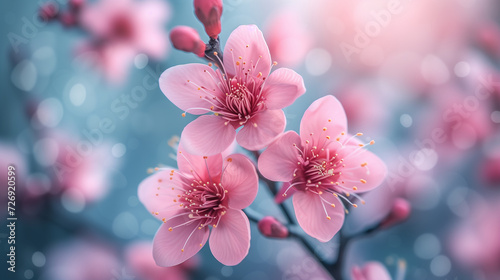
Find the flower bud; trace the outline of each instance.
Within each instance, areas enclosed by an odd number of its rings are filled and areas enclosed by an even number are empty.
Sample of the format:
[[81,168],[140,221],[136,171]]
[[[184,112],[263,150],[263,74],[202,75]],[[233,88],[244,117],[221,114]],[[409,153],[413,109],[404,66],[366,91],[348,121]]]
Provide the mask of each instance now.
[[478,29],[475,35],[476,36],[476,40],[479,46],[485,50],[489,55],[496,57],[500,56],[500,50],[499,52],[500,44],[500,29],[496,23],[490,22],[486,22],[481,24]]
[[199,56],[199,57],[203,57],[205,52],[205,43],[200,39],[199,35],[196,30],[190,27],[186,26],[178,26],[173,28],[170,34],[170,38],[172,43],[175,48],[187,52],[191,52]]
[[57,16],[59,11],[58,7],[56,3],[47,3],[42,6],[41,7],[39,11],[39,15],[42,20],[47,22],[48,21],[55,19]]
[[384,219],[381,223],[381,227],[383,228],[387,228],[394,225],[402,222],[407,219],[411,212],[411,206],[409,202],[405,199],[401,198],[398,198],[394,200],[390,213],[384,218]]
[[70,6],[73,11],[78,12],[79,12],[84,5],[86,1],[87,0],[70,0],[69,3]]
[[60,21],[64,27],[71,27],[77,24],[77,19],[73,13],[69,12],[63,12],[60,16]]
[[216,40],[221,31],[221,24],[220,19],[222,14],[223,8],[222,0],[194,0],[195,13],[199,21],[203,23],[206,33],[212,38]]
[[481,180],[487,185],[492,187],[495,186],[497,187],[500,186],[500,154],[490,158],[486,158],[483,162],[480,167],[480,171]]
[[288,229],[273,217],[269,216],[266,216],[258,222],[258,228],[261,233],[265,236],[267,237],[278,238],[284,238],[288,237],[289,234]]

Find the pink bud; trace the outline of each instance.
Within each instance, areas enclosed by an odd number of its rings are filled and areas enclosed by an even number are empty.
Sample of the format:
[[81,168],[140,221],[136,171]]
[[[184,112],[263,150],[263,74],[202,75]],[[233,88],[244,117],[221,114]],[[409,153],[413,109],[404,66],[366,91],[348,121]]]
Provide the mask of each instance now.
[[192,52],[200,57],[204,57],[205,47],[205,43],[200,39],[199,35],[196,30],[190,27],[186,26],[178,26],[173,28],[170,34],[170,38],[174,47],[177,49],[187,52]]
[[411,206],[409,202],[405,199],[401,198],[398,198],[394,200],[394,201],[390,212],[381,223],[381,227],[383,228],[387,228],[394,225],[402,222],[407,219],[411,212]]
[[263,235],[267,237],[280,238],[284,238],[288,237],[289,234],[288,229],[273,217],[271,216],[266,216],[258,222],[258,226],[259,230]]
[[56,3],[46,3],[40,8],[39,13],[40,18],[44,21],[49,21],[56,18],[58,14],[59,9]]
[[85,4],[86,0],[70,0],[69,3],[70,6],[72,10],[76,12],[80,11],[80,10],[83,6]]
[[221,31],[221,24],[220,19],[222,14],[223,8],[222,0],[194,0],[195,13],[200,22],[202,22],[205,28],[206,33],[213,39],[217,39],[217,38]]
[[487,185],[492,186],[500,186],[500,155],[498,155],[493,157],[485,159],[481,165],[480,173],[482,181],[484,181]]
[[60,20],[62,24],[66,27],[70,27],[76,25],[77,21],[76,16],[69,12],[65,12],[60,15]]
[[496,23],[491,22],[487,22],[480,25],[476,33],[476,37],[479,44],[485,51],[494,56],[499,56],[500,54],[499,50],[500,46],[500,29]]

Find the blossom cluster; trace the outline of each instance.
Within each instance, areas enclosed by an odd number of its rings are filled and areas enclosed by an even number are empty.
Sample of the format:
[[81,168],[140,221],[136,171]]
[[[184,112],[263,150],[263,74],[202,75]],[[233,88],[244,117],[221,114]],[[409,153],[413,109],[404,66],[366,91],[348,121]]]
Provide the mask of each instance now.
[[[365,148],[374,144],[373,140],[365,143],[358,139],[363,133],[351,134],[347,133],[347,119],[341,103],[330,94],[312,103],[302,118],[299,135],[293,131],[285,132],[286,117],[282,109],[290,105],[306,91],[302,76],[288,68],[275,68],[278,62],[273,62],[262,32],[254,25],[241,25],[230,34],[222,53],[219,47],[220,19],[222,12],[222,1],[195,1],[195,11],[210,38],[206,46],[192,27],[178,26],[172,30],[170,37],[175,48],[193,53],[210,61],[208,65],[196,63],[174,66],[164,71],[159,82],[161,90],[169,100],[184,112],[199,116],[185,127],[181,135],[177,157],[178,168],[168,167],[156,168],[157,172],[144,180],[139,187],[139,198],[149,211],[163,222],[154,239],[153,254],[157,264],[161,266],[172,266],[181,263],[196,254],[208,240],[213,256],[225,265],[235,265],[241,262],[248,253],[250,245],[250,230],[249,219],[242,210],[250,205],[256,197],[259,185],[257,169],[266,179],[283,183],[281,197],[293,197],[295,213],[299,224],[306,233],[322,242],[330,241],[342,226],[347,207],[358,207],[349,197],[354,197],[362,201],[357,193],[366,192],[380,185],[387,174],[385,163]],[[270,216],[258,226],[269,237],[287,237],[289,232]],[[255,152],[266,148],[255,164],[243,154],[231,154],[230,147],[235,140],[244,149]]]

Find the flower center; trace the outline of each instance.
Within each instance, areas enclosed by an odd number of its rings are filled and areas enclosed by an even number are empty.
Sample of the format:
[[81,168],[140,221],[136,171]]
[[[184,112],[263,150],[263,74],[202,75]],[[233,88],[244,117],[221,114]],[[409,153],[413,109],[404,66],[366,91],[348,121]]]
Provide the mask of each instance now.
[[[355,191],[358,189],[355,185],[359,183],[363,184],[368,182],[363,178],[351,178],[342,173],[347,173],[360,168],[366,169],[366,174],[369,174],[368,163],[365,162],[355,166],[347,166],[345,160],[353,156],[358,156],[359,154],[366,145],[358,142],[350,143],[357,136],[361,136],[363,133],[358,133],[348,138],[345,132],[342,132],[338,135],[334,137],[329,136],[325,126],[319,136],[313,137],[313,133],[310,134],[310,138],[301,145],[293,144],[293,148],[297,149],[299,154],[296,168],[293,175],[294,177],[288,189],[284,192],[283,196],[286,196],[287,191],[293,187],[300,191],[306,191],[320,196],[323,206],[328,205],[335,207],[335,204],[329,201],[322,196],[323,193],[330,193],[337,197],[343,198],[346,202],[356,207],[347,197],[351,195],[351,190]],[[349,145],[352,150],[346,153],[344,149]],[[363,204],[365,202],[355,194],[352,195],[360,199]],[[367,145],[372,145],[375,141],[371,140]],[[326,218],[330,219],[327,213]]]
[[189,218],[195,220],[199,220],[201,227],[212,224],[215,228],[221,216],[225,214],[227,208],[225,204],[226,202],[226,195],[227,191],[224,188],[221,183],[212,183],[193,180],[192,188],[179,195],[178,203],[179,201],[181,207],[183,207],[189,211]]
[[214,111],[228,121],[238,125],[238,126],[243,125],[264,107],[264,103],[258,91],[260,90],[260,85],[251,79],[244,81],[239,81],[236,79],[231,79],[228,83],[228,89],[225,95],[225,99],[219,101],[220,106],[218,106],[219,110],[214,109]]

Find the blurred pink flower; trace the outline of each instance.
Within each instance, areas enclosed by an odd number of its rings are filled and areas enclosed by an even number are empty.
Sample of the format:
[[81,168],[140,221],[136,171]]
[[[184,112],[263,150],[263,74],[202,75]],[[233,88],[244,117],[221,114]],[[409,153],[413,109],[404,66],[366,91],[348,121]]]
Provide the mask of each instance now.
[[443,87],[435,88],[430,97],[431,106],[427,107],[428,113],[423,115],[421,122],[420,131],[421,135],[418,140],[423,148],[434,150],[438,153],[441,158],[452,161],[465,154],[464,152],[478,145],[484,140],[488,138],[494,131],[492,122],[490,117],[491,111],[488,100],[481,100],[471,94],[467,94],[460,88],[454,85],[448,85]]
[[47,261],[46,270],[42,278],[45,280],[107,280],[119,278],[122,274],[121,266],[115,251],[106,244],[91,241],[77,240],[72,240],[74,241],[61,243],[52,249],[47,256]]
[[[292,70],[285,68],[278,69],[269,75],[271,68],[271,59],[267,45],[260,30],[255,25],[239,26],[230,36],[225,47],[223,69],[215,71],[210,67],[202,64],[191,64],[175,66],[166,70],[160,77],[160,88],[168,99],[181,109],[196,115],[213,112],[215,115],[202,115],[185,127],[181,137],[181,144],[190,153],[200,155],[213,155],[221,152],[236,138],[237,142],[243,147],[250,150],[257,150],[265,147],[277,137],[285,128],[286,120],[282,108],[290,105],[301,95],[305,92],[305,88],[302,77]],[[237,136],[236,130],[243,125]]]
[[169,8],[164,1],[154,0],[137,1],[133,0],[102,0],[92,5],[84,5],[81,9],[80,23],[94,38],[80,51],[91,51],[96,53],[99,60],[97,62],[102,69],[107,78],[114,82],[120,82],[124,80],[131,64],[137,54],[143,53],[159,60],[165,56],[168,46],[168,39],[164,25],[169,17]]
[[344,220],[344,207],[338,197],[352,193],[368,191],[380,185],[386,176],[387,170],[385,165],[377,156],[362,147],[366,146],[354,138],[360,134],[352,136],[346,133],[347,125],[347,120],[342,106],[338,100],[332,96],[326,96],[315,101],[306,111],[301,121],[300,130],[300,136],[294,131],[285,132],[263,152],[258,161],[258,167],[263,176],[271,180],[289,182],[282,187],[287,189],[282,195],[286,196],[288,192],[295,192],[293,202],[296,216],[299,223],[306,233],[323,242],[330,240],[341,228]]
[[320,0],[313,5],[308,1],[300,1],[303,14],[308,15],[309,29],[314,31],[321,45],[329,52],[337,68],[348,75],[362,75],[367,72],[389,79],[391,83],[400,83],[422,90],[431,85],[441,84],[449,79],[453,74],[450,70],[462,57],[463,52],[469,48],[469,37],[478,18],[494,17],[492,5],[495,1],[458,2],[454,0],[444,0],[437,2],[432,0],[412,1],[405,0],[339,1]]
[[254,166],[250,160],[243,155],[235,154],[223,159],[220,154],[207,157],[195,156],[186,153],[180,144],[179,153],[177,158],[179,170],[171,169],[160,171],[144,180],[139,186],[138,192],[140,201],[159,219],[164,222],[156,234],[153,244],[153,256],[158,265],[167,267],[179,264],[196,254],[207,241],[209,234],[209,226],[213,226],[210,237],[210,249],[217,260],[226,265],[235,265],[241,262],[248,252],[250,244],[250,227],[248,219],[241,209],[249,206],[255,198],[258,190],[258,177]]
[[223,9],[223,0],[194,0],[194,5],[196,17],[203,23],[206,33],[212,38],[216,40],[221,31],[221,24],[220,19],[222,15]]
[[265,33],[269,48],[272,57],[281,64],[288,67],[293,67],[299,65],[304,59],[306,54],[310,49],[313,43],[312,35],[310,34],[301,20],[302,18],[298,12],[290,9],[279,11],[278,14],[273,13],[270,18],[270,22],[266,25],[268,26]]
[[500,187],[500,149],[497,148],[497,152],[483,159],[483,160],[479,167],[479,173],[483,182],[491,186]]
[[475,39],[477,43],[485,52],[491,56],[496,59],[500,58],[500,29],[497,23],[493,21],[486,21],[479,24],[478,28],[474,35],[475,35]]
[[85,138],[78,140],[64,131],[56,130],[45,134],[38,143],[42,143],[42,148],[36,156],[39,162],[50,167],[53,175],[52,194],[58,194],[62,193],[76,202],[90,203],[103,198],[109,190],[110,186],[110,172],[117,166],[118,162],[111,154],[111,149],[108,143],[104,142],[95,145],[85,139]]
[[362,267],[355,266],[352,270],[352,280],[390,280],[392,279],[389,273],[385,267],[385,266],[378,262],[368,262]]
[[194,269],[198,264],[198,259],[192,258],[179,265],[171,267],[161,267],[156,264],[152,255],[153,247],[151,242],[144,241],[131,244],[126,250],[125,257],[132,274],[139,279],[144,280],[188,280],[189,278],[188,271]]
[[[500,237],[500,205],[496,199],[492,201],[485,201],[477,202],[471,206],[471,212],[469,216],[458,224],[451,232],[449,247],[456,260],[469,268],[478,269],[489,275],[493,275],[500,276]],[[487,277],[484,279],[499,279],[494,277]]]
[[337,96],[344,108],[349,122],[350,130],[360,130],[366,133],[382,135],[385,131],[380,131],[391,126],[388,125],[390,111],[382,96],[368,86],[360,85],[357,83],[352,83],[338,90],[339,94]]

